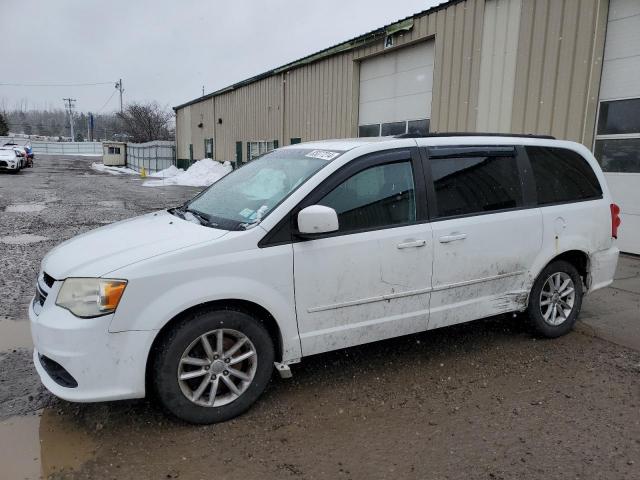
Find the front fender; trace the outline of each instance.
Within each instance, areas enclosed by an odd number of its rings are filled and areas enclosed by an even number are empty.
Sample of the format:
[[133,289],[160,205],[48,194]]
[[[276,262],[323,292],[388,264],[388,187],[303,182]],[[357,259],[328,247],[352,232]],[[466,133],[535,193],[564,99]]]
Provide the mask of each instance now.
[[293,258],[290,244],[262,250],[257,249],[223,255],[204,256],[198,248],[187,257],[184,253],[154,259],[112,274],[130,280],[109,328],[110,333],[133,330],[159,330],[179,314],[192,307],[208,302],[226,300],[241,300],[257,304],[269,312],[277,323],[281,333],[284,361],[300,358],[301,352],[295,310],[293,282]]

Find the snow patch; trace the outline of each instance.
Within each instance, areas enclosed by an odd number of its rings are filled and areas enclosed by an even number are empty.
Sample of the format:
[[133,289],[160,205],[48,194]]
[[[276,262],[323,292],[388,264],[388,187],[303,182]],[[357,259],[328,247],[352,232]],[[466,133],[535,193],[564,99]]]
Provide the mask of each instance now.
[[116,175],[127,174],[136,175],[140,174],[134,170],[124,167],[106,166],[102,163],[93,162],[91,168],[99,172],[104,173],[108,173]]
[[184,173],[184,169],[180,169],[173,165],[172,165],[166,169],[147,175],[152,178],[170,178],[180,174]]
[[27,234],[20,234],[22,235],[6,236],[0,237],[0,243],[8,244],[13,245],[21,245],[40,242],[43,241],[48,240],[48,237],[41,236],[37,235]]
[[166,176],[160,180],[150,180],[143,183],[143,186],[152,187],[172,185],[191,186],[202,187],[211,185],[232,171],[232,167],[229,161],[223,163],[207,158],[196,162],[185,171],[173,167],[175,170],[171,167],[159,173],[166,172],[173,176]]

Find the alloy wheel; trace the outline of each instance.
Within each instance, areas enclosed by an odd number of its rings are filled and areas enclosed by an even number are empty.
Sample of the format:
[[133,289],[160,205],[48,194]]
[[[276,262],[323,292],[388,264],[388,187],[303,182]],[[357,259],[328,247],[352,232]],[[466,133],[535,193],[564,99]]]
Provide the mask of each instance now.
[[575,301],[575,285],[571,277],[566,272],[557,272],[550,275],[545,282],[542,288],[540,296],[540,312],[545,322],[553,326],[557,326],[565,322],[573,310]]
[[231,329],[216,329],[208,332],[200,336],[187,347],[180,359],[177,375],[181,391],[188,400],[200,406],[209,407],[217,407],[229,404],[238,398],[248,389],[254,378],[257,368],[257,352],[252,342],[241,332]]

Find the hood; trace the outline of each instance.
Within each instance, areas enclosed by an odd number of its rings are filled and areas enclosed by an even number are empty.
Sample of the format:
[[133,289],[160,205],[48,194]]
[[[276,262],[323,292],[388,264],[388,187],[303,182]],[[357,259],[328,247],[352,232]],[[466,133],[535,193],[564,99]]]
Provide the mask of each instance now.
[[170,214],[165,211],[159,211],[119,222],[87,232],[64,242],[49,252],[42,261],[42,269],[50,276],[59,280],[69,277],[98,277],[125,266],[159,255],[222,237],[229,231],[215,229],[195,224]]

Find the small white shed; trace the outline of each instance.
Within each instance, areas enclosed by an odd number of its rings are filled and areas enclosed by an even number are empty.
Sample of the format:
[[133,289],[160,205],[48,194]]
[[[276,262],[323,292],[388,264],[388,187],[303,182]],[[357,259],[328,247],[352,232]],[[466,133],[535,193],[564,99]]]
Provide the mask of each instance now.
[[108,141],[103,143],[103,164],[106,166],[126,166],[126,143],[124,142]]

